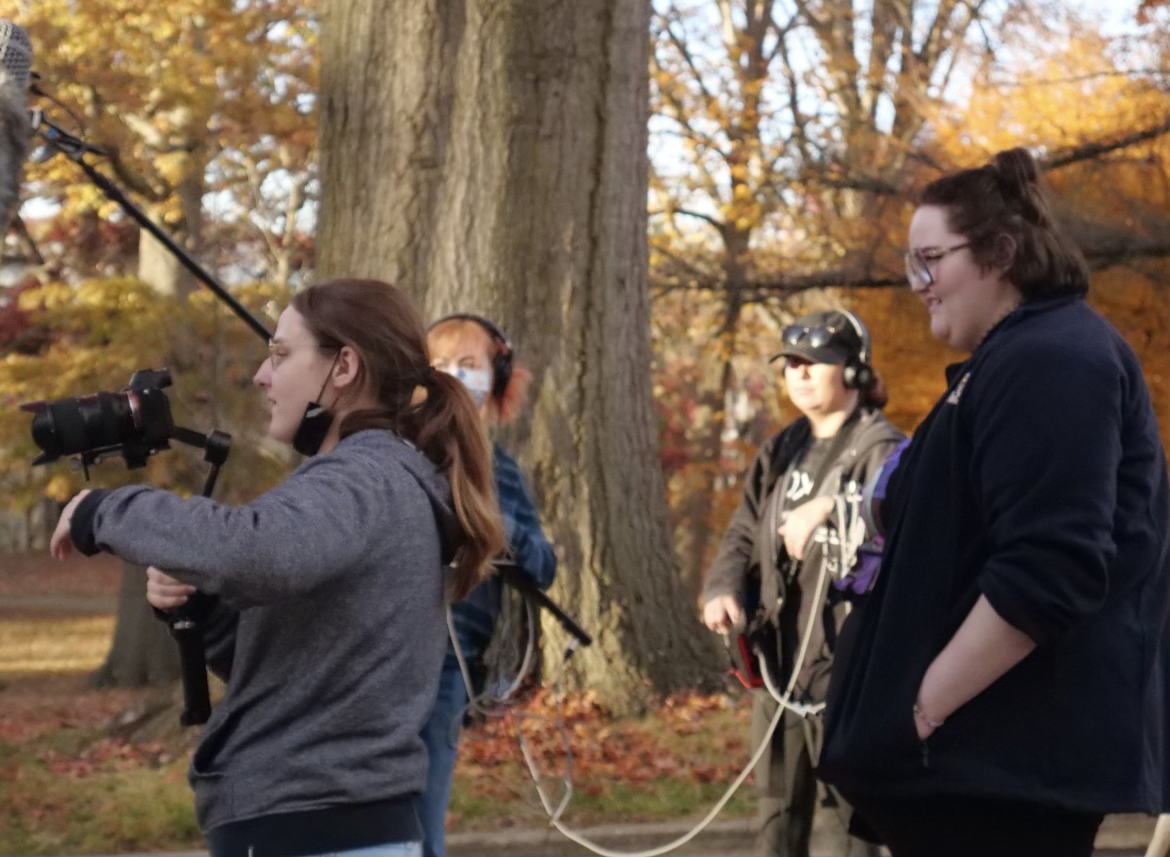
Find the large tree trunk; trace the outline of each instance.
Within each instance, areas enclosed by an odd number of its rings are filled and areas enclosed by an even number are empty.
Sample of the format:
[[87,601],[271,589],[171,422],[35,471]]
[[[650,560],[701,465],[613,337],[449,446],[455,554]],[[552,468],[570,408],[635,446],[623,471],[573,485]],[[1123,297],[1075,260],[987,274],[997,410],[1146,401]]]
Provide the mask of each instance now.
[[322,200],[318,252],[320,278],[349,273],[386,278],[404,285],[432,313],[457,309],[487,313],[511,335],[520,358],[536,373],[534,417],[512,433],[532,474],[542,516],[562,563],[553,594],[595,634],[596,644],[575,656],[576,680],[598,690],[615,711],[636,710],[649,699],[650,688],[666,692],[715,674],[714,647],[680,586],[672,555],[651,399],[646,231],[649,4],[643,0],[587,0],[558,4],[529,0],[334,0],[326,4],[322,44]]
[[104,663],[91,678],[91,684],[98,687],[127,687],[160,686],[176,682],[181,676],[177,644],[170,636],[166,625],[157,619],[145,598],[146,576],[144,567],[125,563],[119,596],[117,621],[111,648]]
[[732,359],[741,305],[732,299],[727,308],[722,328],[710,342],[699,375],[695,396],[696,408],[691,427],[694,439],[690,446],[691,457],[688,464],[710,474],[710,482],[701,490],[694,491],[679,504],[676,542],[681,566],[680,573],[685,591],[696,599],[700,596],[708,560],[716,535],[713,531],[712,520],[716,495],[716,483],[720,475],[726,419],[726,400],[734,378]]

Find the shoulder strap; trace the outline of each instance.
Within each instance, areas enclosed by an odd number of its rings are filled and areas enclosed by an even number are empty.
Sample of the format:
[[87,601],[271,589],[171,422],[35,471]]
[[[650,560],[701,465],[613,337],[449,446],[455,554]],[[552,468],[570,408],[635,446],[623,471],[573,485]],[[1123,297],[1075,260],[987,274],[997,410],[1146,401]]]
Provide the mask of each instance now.
[[[794,469],[798,454],[807,447],[811,437],[811,426],[805,418],[800,432],[793,432],[792,438],[782,438],[778,444],[772,462],[783,465],[772,474],[772,487],[782,475],[783,481],[779,490],[769,489],[767,515],[770,521],[766,531],[766,548],[774,558],[778,552],[776,537],[784,503],[783,493]],[[855,435],[860,422],[861,409],[857,409],[848,418],[834,437],[813,479],[810,498],[816,496],[824,480]],[[790,559],[789,573],[794,572],[795,561]],[[783,462],[780,454],[782,445],[785,453]],[[775,566],[773,559],[768,563]],[[777,572],[783,571],[775,567]]]
[[824,458],[821,462],[813,479],[810,497],[816,497],[824,480],[828,474],[838,462],[839,457],[843,454],[857,434],[857,430],[861,423],[862,410],[858,408],[849,416],[834,437]]
[[771,494],[779,478],[788,471],[797,454],[804,446],[811,434],[811,427],[806,417],[801,417],[782,431],[773,450],[766,483],[763,487],[763,497]]

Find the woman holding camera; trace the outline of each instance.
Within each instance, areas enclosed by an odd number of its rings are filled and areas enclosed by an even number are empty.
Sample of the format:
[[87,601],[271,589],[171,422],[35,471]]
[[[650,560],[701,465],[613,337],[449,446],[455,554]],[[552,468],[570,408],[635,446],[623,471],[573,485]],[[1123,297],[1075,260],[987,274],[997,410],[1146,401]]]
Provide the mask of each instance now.
[[446,640],[445,595],[460,600],[482,580],[505,541],[491,482],[491,454],[475,405],[460,381],[430,367],[422,321],[402,291],[377,281],[340,280],[301,291],[281,315],[269,352],[254,379],[270,405],[269,435],[312,457],[279,487],[238,508],[140,486],[81,493],[66,507],[51,542],[54,556],[104,550],[132,562],[168,570],[150,572],[148,600],[160,610],[180,606],[195,589],[218,598],[213,612],[205,617],[208,664],[227,681],[227,692],[205,728],[189,769],[200,825],[213,855],[421,854],[422,833],[413,803],[426,783],[427,757],[420,733],[434,703]]
[[[782,332],[782,348],[773,360],[782,360],[785,389],[801,415],[763,446],[745,480],[744,494],[705,581],[703,619],[709,629],[727,634],[748,624],[765,632],[759,642],[776,672],[767,691],[757,690],[753,704],[752,749],[760,745],[782,699],[788,704],[779,725],[755,772],[761,828],[759,842],[763,854],[807,857],[818,800],[814,772],[823,726],[823,705],[837,637],[849,607],[848,600],[865,595],[848,589],[858,550],[870,536],[860,514],[861,490],[903,436],[880,412],[887,400],[884,386],[872,368],[870,336],[860,319],[847,310],[827,310],[804,315]],[[847,838],[843,822],[837,825],[836,854],[865,853],[867,844]]]
[[1156,419],[1138,360],[1115,328],[1084,303],[1090,280],[1084,258],[1057,226],[1031,154],[1014,148],[985,166],[942,177],[926,187],[910,226],[907,270],[911,286],[926,307],[934,335],[969,357],[947,369],[948,389],[918,429],[890,479],[882,512],[887,533],[881,573],[834,679],[820,773],[854,804],[859,819],[897,855],[1090,855],[1104,813],[1168,811],[1170,804],[1170,487]]

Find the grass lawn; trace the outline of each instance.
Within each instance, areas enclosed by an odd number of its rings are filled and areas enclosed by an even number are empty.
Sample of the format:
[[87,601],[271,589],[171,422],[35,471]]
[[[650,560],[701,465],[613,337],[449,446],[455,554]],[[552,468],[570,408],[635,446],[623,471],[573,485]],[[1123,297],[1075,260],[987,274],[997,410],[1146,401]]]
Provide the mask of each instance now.
[[[87,673],[41,669],[36,672],[0,672],[0,854],[78,854],[190,849],[202,846],[195,824],[185,774],[186,760],[157,743],[132,745],[106,738],[103,730],[113,717],[145,697],[142,691],[96,691],[85,688]],[[4,643],[14,638],[10,621],[0,617],[0,656],[5,662],[11,658]],[[68,628],[72,621],[56,617],[48,625]]]

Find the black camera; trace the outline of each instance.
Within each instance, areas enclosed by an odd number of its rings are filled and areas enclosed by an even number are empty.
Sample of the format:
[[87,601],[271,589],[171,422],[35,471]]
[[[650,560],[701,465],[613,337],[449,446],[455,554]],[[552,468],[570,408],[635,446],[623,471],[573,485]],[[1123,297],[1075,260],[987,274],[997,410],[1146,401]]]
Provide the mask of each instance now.
[[32,463],[36,465],[49,463],[65,456],[80,455],[84,466],[112,454],[121,454],[129,468],[143,467],[150,455],[169,447],[169,440],[175,432],[168,398],[162,390],[172,384],[170,372],[166,368],[158,370],[139,370],[133,374],[127,387],[119,392],[103,392],[46,403],[42,401],[22,404],[20,408],[34,413],[31,429],[33,440],[43,452]]
[[[211,496],[220,468],[229,453],[231,436],[217,430],[204,434],[173,424],[169,401],[163,390],[173,383],[168,369],[138,371],[133,374],[127,387],[119,392],[103,392],[55,401],[25,403],[19,407],[34,414],[31,429],[33,440],[43,452],[32,463],[39,466],[67,456],[79,456],[83,469],[107,456],[121,454],[129,468],[143,467],[150,456],[169,447],[171,439],[204,449],[204,459],[212,465],[202,495]],[[179,644],[185,704],[179,718],[183,726],[208,722],[210,703],[200,618],[214,606],[213,598],[197,591],[182,608],[159,612]]]

